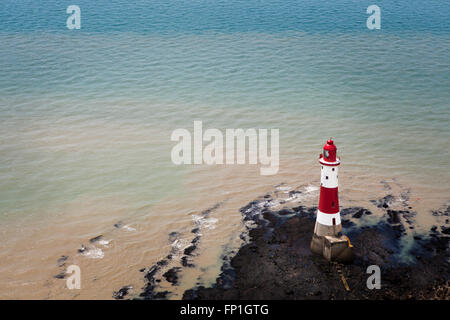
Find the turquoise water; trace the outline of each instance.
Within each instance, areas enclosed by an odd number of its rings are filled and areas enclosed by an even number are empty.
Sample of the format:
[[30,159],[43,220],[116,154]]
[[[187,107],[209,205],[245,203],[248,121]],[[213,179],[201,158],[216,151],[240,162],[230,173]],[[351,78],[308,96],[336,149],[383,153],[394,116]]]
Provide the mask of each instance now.
[[366,28],[366,8],[373,3],[366,1],[78,1],[81,11],[81,30],[68,30],[66,8],[72,1],[4,1],[0,2],[0,215],[5,216],[43,214],[70,202],[86,198],[98,201],[121,197],[120,209],[130,212],[189,191],[183,185],[192,173],[189,167],[176,167],[170,161],[170,134],[176,127],[192,130],[193,120],[202,120],[205,128],[280,128],[281,156],[292,156],[302,162],[314,161],[325,139],[331,136],[335,137],[350,173],[352,167],[395,177],[407,176],[413,184],[441,188],[444,195],[449,192],[450,48],[450,3],[446,1],[376,1],[382,12],[381,30],[371,31]]

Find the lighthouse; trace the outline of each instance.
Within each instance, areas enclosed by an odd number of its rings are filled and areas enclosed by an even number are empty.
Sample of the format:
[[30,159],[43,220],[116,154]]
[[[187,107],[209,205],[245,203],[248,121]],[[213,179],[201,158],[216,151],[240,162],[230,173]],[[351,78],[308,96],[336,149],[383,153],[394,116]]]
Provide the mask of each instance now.
[[331,137],[324,145],[323,150],[319,157],[319,162],[321,170],[320,197],[313,237],[311,243],[311,252],[322,255],[329,261],[350,262],[353,260],[353,248],[347,236],[343,235],[339,208],[338,185],[338,169],[340,164],[340,160],[337,156],[337,148]]

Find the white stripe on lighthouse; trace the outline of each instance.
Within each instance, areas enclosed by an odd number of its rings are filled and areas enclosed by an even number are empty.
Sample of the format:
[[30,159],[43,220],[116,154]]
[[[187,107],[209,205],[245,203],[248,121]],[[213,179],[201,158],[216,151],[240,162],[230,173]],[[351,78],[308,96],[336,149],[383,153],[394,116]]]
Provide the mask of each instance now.
[[321,185],[326,188],[337,188],[338,186],[338,167],[336,166],[330,166],[322,165],[321,174]]
[[317,210],[317,217],[316,221],[321,224],[324,225],[329,226],[333,226],[333,219],[335,219],[335,225],[337,225],[341,224],[341,220],[339,212],[332,214],[324,213],[319,210]]

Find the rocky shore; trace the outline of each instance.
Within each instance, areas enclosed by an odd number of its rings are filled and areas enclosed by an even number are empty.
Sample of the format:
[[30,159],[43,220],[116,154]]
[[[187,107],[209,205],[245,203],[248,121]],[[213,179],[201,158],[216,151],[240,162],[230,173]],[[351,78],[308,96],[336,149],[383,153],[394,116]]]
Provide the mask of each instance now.
[[[433,212],[434,215],[444,217],[445,223],[441,226],[433,226],[427,234],[414,236],[412,245],[404,253],[403,242],[407,228],[414,229],[414,223],[412,218],[415,214],[405,201],[403,210],[395,210],[390,207],[395,198],[391,195],[371,202],[384,211],[385,215],[369,226],[357,227],[355,222],[373,214],[370,210],[360,207],[343,208],[341,212],[344,231],[350,238],[355,249],[355,260],[352,264],[344,265],[328,262],[320,256],[313,255],[309,248],[314,226],[316,208],[303,206],[285,207],[278,211],[271,210],[271,203],[275,201],[269,193],[261,199],[256,200],[241,209],[244,219],[253,222],[254,226],[249,231],[250,240],[231,260],[229,264],[225,263],[215,285],[209,288],[199,287],[184,292],[183,299],[429,299],[449,299],[449,220],[450,206]],[[367,289],[367,267],[371,265],[378,265],[381,270],[381,289]],[[404,262],[407,257],[410,261]]]
[[[249,203],[240,209],[246,230],[241,235],[244,245],[236,252],[223,255],[221,272],[214,285],[207,287],[200,285],[185,291],[182,298],[188,300],[215,299],[446,299],[450,299],[449,285],[450,281],[449,250],[450,229],[449,224],[450,205],[431,212],[438,222],[426,232],[416,230],[415,213],[408,202],[408,192],[397,196],[389,194],[379,199],[373,199],[369,202],[378,213],[363,207],[341,207],[341,215],[344,233],[348,235],[354,247],[355,261],[347,265],[327,262],[323,257],[311,254],[310,247],[317,207],[307,205],[300,200],[306,191],[279,188]],[[179,246],[175,245],[169,255],[152,266],[141,270],[146,280],[146,286],[134,298],[143,299],[170,299],[171,291],[160,287],[162,281],[176,287],[184,268],[191,268],[195,266],[194,258],[202,236],[202,222],[208,221],[210,213],[222,204],[218,204],[200,213],[197,225],[192,230],[192,241]],[[381,273],[381,288],[369,290],[367,286],[367,268],[372,265],[380,266]],[[134,289],[126,286],[113,294],[116,299],[133,298],[130,293]],[[169,241],[177,244],[177,232],[169,234]]]

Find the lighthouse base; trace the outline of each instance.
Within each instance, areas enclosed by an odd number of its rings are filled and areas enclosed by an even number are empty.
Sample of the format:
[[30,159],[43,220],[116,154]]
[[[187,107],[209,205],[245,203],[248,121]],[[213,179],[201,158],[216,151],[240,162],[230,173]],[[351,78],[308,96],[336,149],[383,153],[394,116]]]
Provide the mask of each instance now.
[[350,243],[349,239],[345,235],[337,236],[319,236],[314,233],[311,243],[311,251],[316,254],[321,255],[329,261],[334,261],[344,263],[350,263],[354,260],[353,247]]

